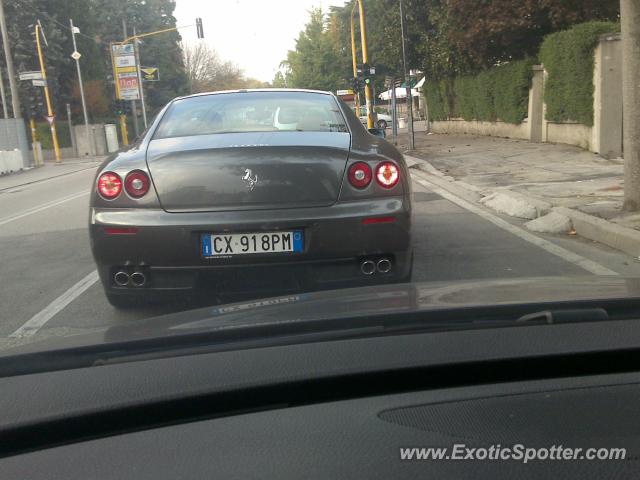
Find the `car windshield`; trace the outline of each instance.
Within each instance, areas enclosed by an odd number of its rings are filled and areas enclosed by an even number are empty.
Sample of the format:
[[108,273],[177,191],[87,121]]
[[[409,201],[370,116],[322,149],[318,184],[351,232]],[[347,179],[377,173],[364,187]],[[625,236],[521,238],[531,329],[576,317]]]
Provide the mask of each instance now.
[[235,132],[255,132],[289,130],[297,131],[340,132],[346,131],[347,127],[335,99],[328,95],[303,93],[247,92],[240,94],[223,94],[199,96],[175,101],[164,115],[153,138],[161,138]]
[[[497,307],[518,326],[520,317],[575,301],[607,310],[606,299],[634,297],[640,293],[640,26],[637,0],[286,0],[269,2],[262,0],[0,0],[0,278],[0,356],[30,348],[40,351],[140,340],[174,335],[238,329],[267,318],[274,324],[259,331],[266,336],[322,321],[349,318],[421,319],[420,312],[463,310],[485,315]],[[452,322],[445,312],[437,326],[475,329],[479,322]]]

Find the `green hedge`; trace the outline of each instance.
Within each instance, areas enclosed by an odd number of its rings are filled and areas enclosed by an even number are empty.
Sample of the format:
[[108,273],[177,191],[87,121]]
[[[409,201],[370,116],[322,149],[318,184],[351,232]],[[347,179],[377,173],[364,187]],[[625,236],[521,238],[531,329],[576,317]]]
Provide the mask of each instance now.
[[444,80],[438,81],[425,81],[424,88],[426,98],[429,111],[429,115],[430,119],[436,121],[441,120],[445,120],[449,118],[449,109],[447,91],[449,90],[447,86],[448,81]]
[[578,25],[568,30],[548,35],[545,39],[540,49],[539,58],[546,70],[548,75],[545,85],[545,101],[547,106],[546,115],[547,120],[556,122],[573,121],[590,126],[593,125],[593,85],[594,51],[600,35],[620,31],[620,25],[612,22],[590,22]]
[[426,94],[430,118],[434,120],[444,120],[451,117],[460,117],[466,120],[491,121],[499,120],[511,123],[519,124],[527,117],[528,101],[528,94],[531,81],[533,60],[527,59],[513,62],[484,71],[476,75],[459,77],[453,80],[446,80],[426,82]]
[[[53,145],[49,123],[45,122],[36,122],[36,128],[38,139],[41,143],[42,149],[47,150],[53,149]],[[59,148],[66,148],[72,146],[70,134],[67,121],[56,121],[56,129],[58,140]],[[27,123],[27,130],[30,136],[30,128]]]

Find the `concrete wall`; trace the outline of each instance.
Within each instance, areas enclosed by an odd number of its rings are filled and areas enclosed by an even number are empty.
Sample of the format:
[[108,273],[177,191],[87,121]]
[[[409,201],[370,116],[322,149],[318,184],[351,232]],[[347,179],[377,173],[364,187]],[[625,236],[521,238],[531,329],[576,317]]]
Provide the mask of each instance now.
[[503,122],[490,122],[468,121],[460,119],[454,119],[446,121],[438,121],[432,122],[432,131],[436,133],[461,134],[470,134],[525,139],[529,139],[529,128],[526,121],[519,125]]
[[432,130],[437,133],[465,133],[523,139],[527,139],[533,142],[548,142],[575,145],[599,154],[607,158],[613,158],[622,156],[622,52],[619,34],[601,35],[594,54],[594,71],[593,75],[594,93],[594,126],[589,126],[571,122],[558,123],[546,120],[546,105],[544,101],[544,89],[548,75],[542,66],[534,66],[531,88],[529,92],[528,117],[522,124],[518,125],[501,122],[470,122],[457,119],[432,122]]
[[620,34],[602,35],[595,52],[594,73],[594,123],[591,150],[598,153],[606,158],[614,158],[622,155],[622,117],[623,113],[622,90],[622,59],[621,38]]
[[79,158],[90,156],[94,151],[96,155],[107,155],[106,138],[103,124],[96,124],[94,125],[89,125],[90,133],[91,138],[87,142],[86,127],[83,125],[78,125],[74,126],[74,131]]
[[31,159],[29,151],[26,128],[23,118],[18,119],[0,119],[0,151],[11,151],[16,149],[20,150],[22,161],[22,168],[26,168],[30,165]]
[[[76,153],[73,147],[67,147],[65,148],[60,148],[60,153],[61,159],[65,159],[72,158],[76,157]],[[55,162],[55,153],[53,149],[48,149],[46,150],[42,150],[43,161],[48,162]],[[30,150],[30,156],[32,163],[34,160],[33,150]]]
[[16,149],[15,150],[5,151],[0,151],[0,175],[3,175],[15,172],[21,170],[23,166],[22,154],[20,150]]
[[560,143],[578,146],[586,150],[593,151],[593,143],[592,139],[593,133],[593,128],[588,126],[576,123],[564,123],[546,122],[546,141],[552,143]]

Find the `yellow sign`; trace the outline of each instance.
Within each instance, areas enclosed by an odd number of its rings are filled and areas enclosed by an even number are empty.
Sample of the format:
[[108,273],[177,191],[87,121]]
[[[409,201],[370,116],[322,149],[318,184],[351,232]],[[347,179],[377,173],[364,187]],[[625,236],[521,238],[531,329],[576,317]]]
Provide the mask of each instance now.
[[158,67],[141,67],[141,74],[143,81],[159,81],[159,71]]
[[118,73],[136,73],[136,67],[134,66],[128,66],[124,67],[116,67]]

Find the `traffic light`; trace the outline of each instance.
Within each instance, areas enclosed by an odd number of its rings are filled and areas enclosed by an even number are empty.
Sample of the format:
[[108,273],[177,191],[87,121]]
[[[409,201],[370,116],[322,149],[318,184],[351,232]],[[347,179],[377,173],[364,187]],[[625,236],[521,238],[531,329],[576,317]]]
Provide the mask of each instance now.
[[352,87],[354,91],[354,92],[358,92],[360,89],[360,83],[359,78],[355,77],[353,79]]
[[127,104],[126,106],[126,101],[120,100],[116,100],[114,105],[115,109],[115,113],[117,116],[124,115],[126,114]]
[[29,114],[31,118],[37,118],[44,115],[44,100],[42,94],[41,88],[36,88],[31,90],[28,97],[28,106]]

